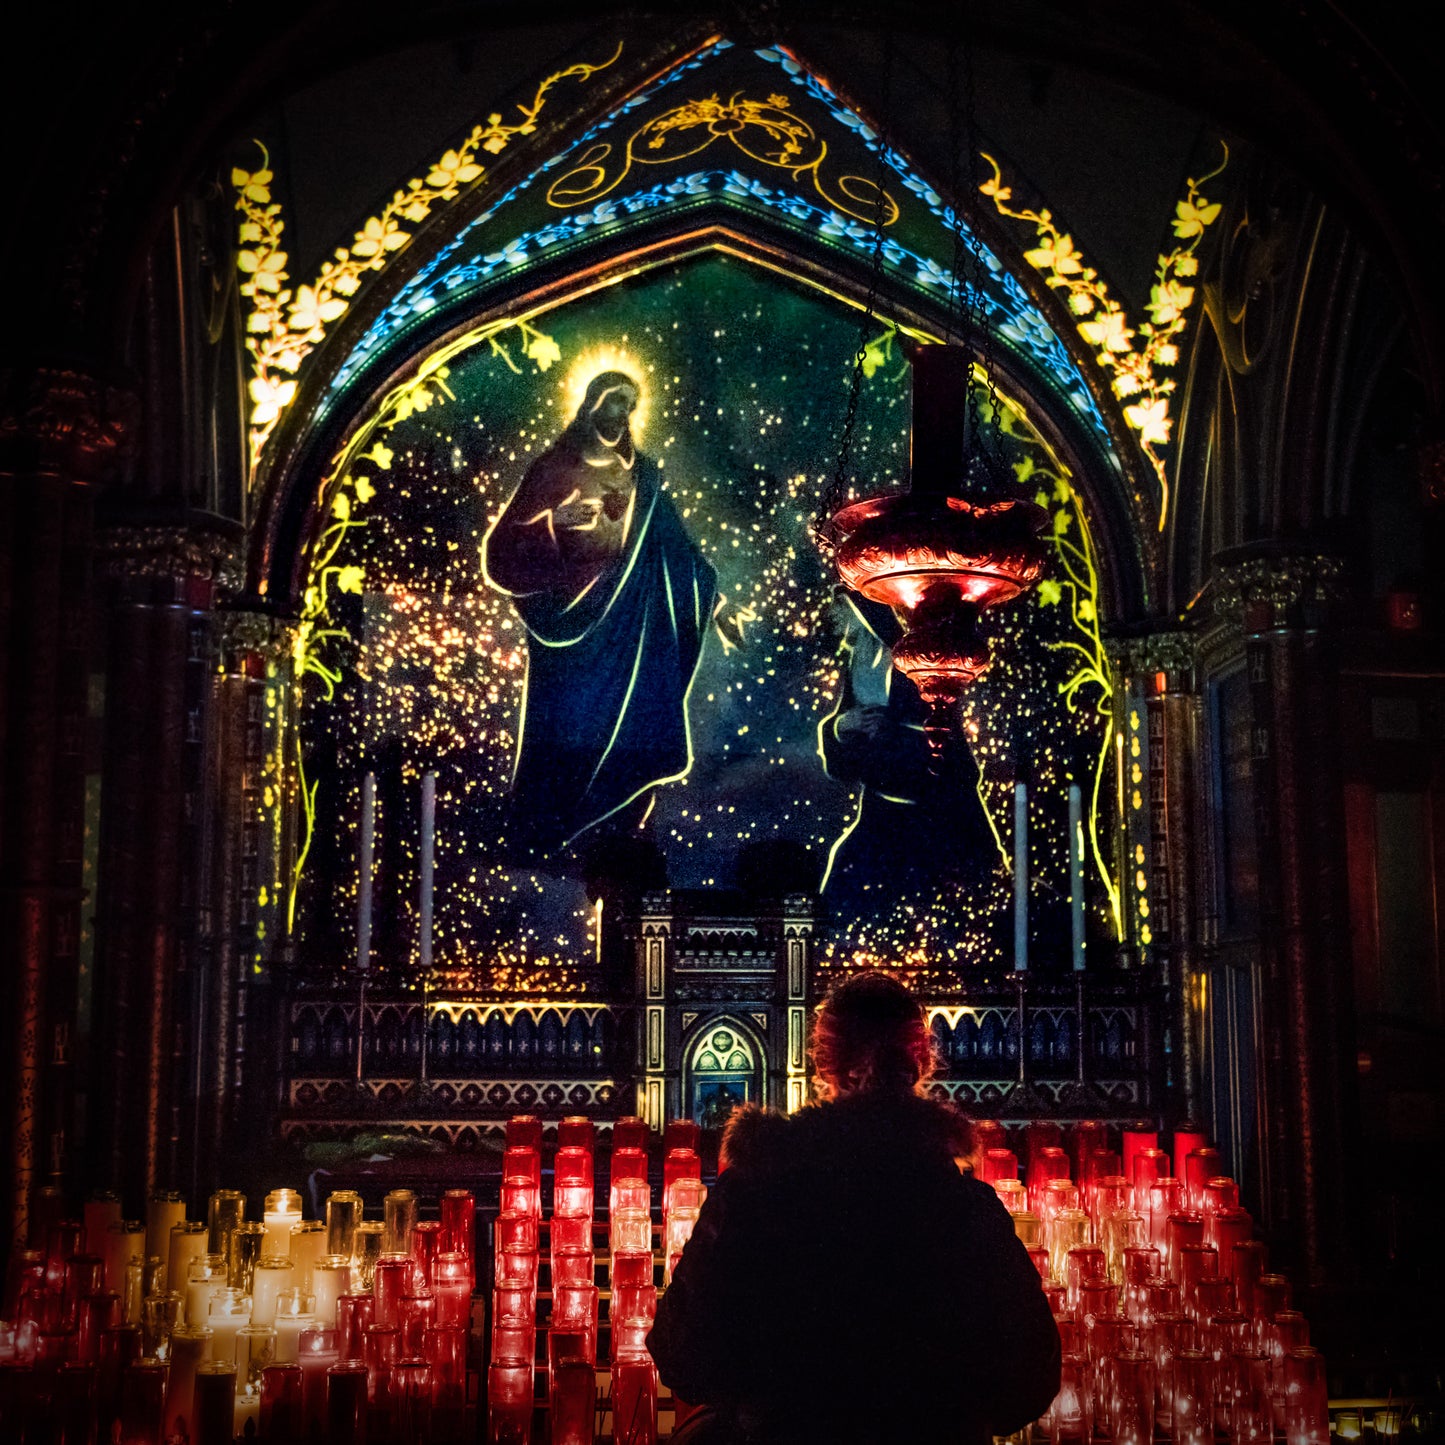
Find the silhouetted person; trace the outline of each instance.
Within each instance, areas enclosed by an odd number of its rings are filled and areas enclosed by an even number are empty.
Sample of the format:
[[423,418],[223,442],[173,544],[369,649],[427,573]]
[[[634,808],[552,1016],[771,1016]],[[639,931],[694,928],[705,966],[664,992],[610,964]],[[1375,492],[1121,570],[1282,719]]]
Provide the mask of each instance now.
[[958,1110],[920,1094],[933,1060],[924,1011],[901,984],[883,972],[856,975],[832,991],[816,1020],[812,1056],[826,1098],[788,1118],[745,1108],[734,1115],[723,1141],[724,1167],[660,1305],[648,1343],[663,1380],[681,1399],[707,1407],[673,1437],[681,1445],[900,1445],[928,1441],[981,1445],[1042,1415],[1058,1390],[1060,1339],[1037,1274],[995,1193],[954,1162],[969,1152],[969,1126]]

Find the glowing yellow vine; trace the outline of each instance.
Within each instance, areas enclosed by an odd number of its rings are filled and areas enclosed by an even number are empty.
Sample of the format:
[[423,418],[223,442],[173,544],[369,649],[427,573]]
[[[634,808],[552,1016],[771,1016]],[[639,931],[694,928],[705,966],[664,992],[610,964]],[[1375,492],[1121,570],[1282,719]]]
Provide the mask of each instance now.
[[1037,484],[1036,502],[1051,513],[1052,523],[1047,537],[1058,561],[1057,574],[1038,583],[1037,594],[1041,605],[1054,606],[1067,602],[1070,621],[1078,637],[1049,643],[1051,649],[1070,653],[1077,662],[1074,672],[1058,686],[1070,714],[1079,712],[1081,690],[1093,686],[1100,690],[1092,707],[1105,726],[1094,765],[1087,830],[1093,863],[1107,895],[1116,938],[1123,939],[1121,889],[1107,862],[1102,841],[1100,797],[1104,777],[1113,748],[1113,675],[1101,633],[1098,558],[1082,502],[1065,469],[1045,453],[1042,465],[1031,455],[1040,445],[1028,432],[1016,426],[1017,415],[1007,406],[1000,408],[1000,428],[1028,450],[1013,468],[1021,484]]
[[282,247],[284,224],[279,203],[272,199],[273,176],[267,151],[258,141],[263,161],[256,171],[234,168],[231,178],[240,215],[238,265],[243,278],[239,289],[248,302],[246,347],[251,356],[249,450],[250,474],[253,480],[260,456],[282,413],[295,397],[301,364],[323,339],[327,328],[346,312],[368,273],[382,271],[391,256],[408,244],[413,230],[440,204],[449,202],[486,174],[478,153],[499,154],[515,137],[533,134],[550,88],[566,78],[585,79],[614,63],[622,53],[621,42],[610,59],[597,64],[580,63],[551,75],[539,85],[530,104],[517,106],[521,117],[510,125],[496,112],[475,127],[456,149],[447,150],[429,169],[424,178],[412,178],[377,215],[367,219],[348,246],[338,247],[311,284],[289,287],[288,254]]
[[[471,331],[428,356],[413,376],[393,388],[338,452],[319,488],[320,501],[327,507],[328,520],[313,546],[293,652],[294,678],[299,687],[307,676],[319,678],[324,700],[331,701],[343,673],[327,655],[328,644],[348,635],[345,629],[334,626],[330,611],[333,593],[362,593],[366,584],[363,566],[336,562],[343,541],[351,530],[366,524],[355,512],[376,494],[371,477],[359,469],[364,462],[382,471],[390,470],[394,454],[382,435],[413,415],[455,397],[448,384],[450,359],[483,342],[514,372],[522,370],[501,337],[506,331],[516,331],[523,355],[544,372],[562,358],[561,350],[553,338],[524,318],[490,323]],[[300,839],[287,890],[287,931],[293,930],[300,881],[314,836],[316,781],[308,784],[301,738],[297,728],[295,765],[302,811]]]
[[1219,166],[1203,177],[1187,179],[1186,196],[1177,203],[1172,228],[1179,245],[1159,256],[1145,321],[1135,329],[1094,268],[1086,265],[1071,236],[1061,232],[1051,212],[1009,208],[1012,191],[1004,185],[998,161],[983,153],[994,174],[980,186],[1001,215],[1033,225],[1038,245],[1023,254],[1030,265],[1047,276],[1047,285],[1064,292],[1079,333],[1095,350],[1095,363],[1111,374],[1114,393],[1126,403],[1123,412],[1158,480],[1161,494],[1158,526],[1163,531],[1169,507],[1169,485],[1161,448],[1168,444],[1171,430],[1170,397],[1177,383],[1157,373],[1179,361],[1178,339],[1187,326],[1187,311],[1194,298],[1195,287],[1185,282],[1197,274],[1196,250],[1207,228],[1218,218],[1222,205],[1208,201],[1201,189],[1228,165],[1228,147]]

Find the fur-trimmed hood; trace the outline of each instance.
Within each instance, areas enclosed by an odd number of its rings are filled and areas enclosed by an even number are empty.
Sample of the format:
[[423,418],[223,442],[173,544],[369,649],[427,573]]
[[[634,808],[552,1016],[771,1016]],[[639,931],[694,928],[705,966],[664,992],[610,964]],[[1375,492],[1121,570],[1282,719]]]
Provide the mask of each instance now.
[[870,1153],[876,1150],[963,1158],[972,1151],[972,1131],[968,1119],[949,1102],[910,1093],[872,1092],[844,1095],[834,1100],[811,1104],[789,1117],[748,1105],[735,1111],[726,1128],[720,1149],[723,1167],[765,1165],[831,1151],[843,1145],[852,1152]]

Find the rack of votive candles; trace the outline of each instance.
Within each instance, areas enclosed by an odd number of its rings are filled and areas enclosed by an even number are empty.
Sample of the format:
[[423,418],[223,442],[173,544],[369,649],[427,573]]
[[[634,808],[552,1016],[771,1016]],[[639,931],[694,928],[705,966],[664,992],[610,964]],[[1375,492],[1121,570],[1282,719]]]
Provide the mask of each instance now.
[[337,1190],[320,1219],[307,1219],[298,1190],[279,1189],[266,1196],[261,1220],[247,1219],[244,1193],[221,1189],[209,1198],[203,1219],[189,1219],[182,1195],[153,1194],[141,1219],[127,1221],[115,1195],[96,1196],[71,1219],[49,1189],[36,1202],[32,1238],[10,1258],[0,1310],[0,1439],[122,1440],[129,1445],[159,1445],[174,1440],[213,1445],[251,1439],[343,1445],[362,1440],[447,1445],[476,1437],[475,1391],[467,1387],[475,1260],[475,1203],[471,1190],[448,1190],[439,1202],[440,1219],[424,1219],[413,1191],[393,1190],[376,1221],[367,1221],[359,1194]]
[[610,1151],[599,1156],[593,1124],[583,1117],[562,1120],[553,1150],[546,1152],[539,1121],[520,1115],[508,1124],[498,1211],[492,1235],[493,1278],[487,1359],[487,1440],[494,1442],[550,1441],[552,1445],[592,1445],[594,1439],[653,1445],[673,1406],[661,1388],[645,1342],[655,1317],[658,1294],[693,1227],[704,1196],[695,1125],[671,1124],[662,1141],[661,1191],[654,1186],[648,1128],[638,1119],[621,1119],[613,1126]]
[[1088,1445],[1103,1438],[1121,1445],[1149,1445],[1156,1439],[1198,1445],[1328,1445],[1329,1425],[1322,1366],[1303,1315],[1292,1309],[1289,1280],[1268,1270],[1267,1252],[1216,1149],[1196,1128],[1181,1128],[1163,1149],[1156,1129],[1126,1124],[1116,1138],[1102,1122],[1076,1125],[1069,1139],[1053,1121],[1034,1121],[1010,1149],[1007,1132],[991,1120],[975,1123],[974,1171],[999,1194],[1040,1275],[1059,1328],[1064,1358],[1060,1391],[1034,1431],[1058,1445]]

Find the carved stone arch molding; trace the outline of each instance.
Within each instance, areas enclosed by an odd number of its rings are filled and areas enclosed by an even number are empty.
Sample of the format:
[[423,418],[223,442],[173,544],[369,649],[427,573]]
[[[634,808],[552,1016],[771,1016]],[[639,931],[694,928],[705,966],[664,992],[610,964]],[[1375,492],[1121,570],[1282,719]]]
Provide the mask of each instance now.
[[[314,349],[261,459],[248,588],[275,610],[292,610],[303,589],[309,549],[329,506],[333,463],[353,428],[442,349],[490,322],[538,315],[598,288],[703,252],[721,252],[859,308],[869,291],[877,159],[872,127],[789,52],[734,46],[712,41],[659,70],[652,56],[646,69],[626,53],[585,85],[549,97],[546,124],[502,154],[485,179],[423,222]],[[1068,318],[1067,308],[1010,248],[1000,246],[983,282],[999,327],[994,359],[999,391],[1019,406],[1082,493],[1097,530],[1104,607],[1113,618],[1136,617],[1149,608],[1152,523],[1140,510],[1137,459],[1116,442],[1127,435],[1119,406]],[[875,310],[904,337],[939,340],[948,332],[952,213],[942,192],[896,148],[884,191],[885,246]],[[999,222],[971,197],[961,208],[982,236],[991,237]]]

